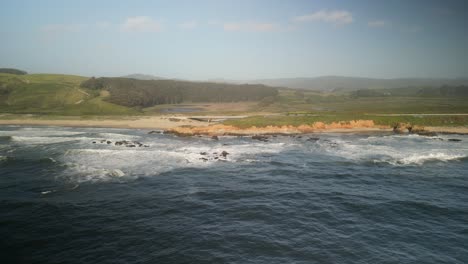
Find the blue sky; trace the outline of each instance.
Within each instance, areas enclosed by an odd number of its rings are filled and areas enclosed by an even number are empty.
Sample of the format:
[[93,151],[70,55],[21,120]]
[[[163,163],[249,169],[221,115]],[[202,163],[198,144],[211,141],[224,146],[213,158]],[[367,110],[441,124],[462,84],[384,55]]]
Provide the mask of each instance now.
[[468,1],[399,1],[256,1],[252,0],[220,1],[31,1],[3,1],[0,11],[0,67],[14,67],[37,73],[61,73],[91,76],[117,76],[135,73],[142,73],[173,78],[181,78],[199,80],[216,78],[243,79],[299,77],[312,77],[326,75],[338,75],[383,78],[422,77],[468,77]]

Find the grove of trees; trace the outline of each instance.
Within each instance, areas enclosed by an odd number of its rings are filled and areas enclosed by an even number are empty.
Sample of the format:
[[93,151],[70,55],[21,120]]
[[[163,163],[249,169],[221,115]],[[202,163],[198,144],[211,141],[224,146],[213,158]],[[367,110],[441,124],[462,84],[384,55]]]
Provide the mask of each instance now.
[[82,87],[90,89],[106,90],[110,92],[109,102],[131,107],[147,107],[162,104],[176,104],[184,102],[226,102],[249,101],[258,101],[270,96],[275,96],[279,93],[276,88],[266,86],[259,84],[243,84],[239,85],[235,84],[218,83],[202,82],[195,82],[172,80],[140,80],[128,78],[93,78],[81,83]]

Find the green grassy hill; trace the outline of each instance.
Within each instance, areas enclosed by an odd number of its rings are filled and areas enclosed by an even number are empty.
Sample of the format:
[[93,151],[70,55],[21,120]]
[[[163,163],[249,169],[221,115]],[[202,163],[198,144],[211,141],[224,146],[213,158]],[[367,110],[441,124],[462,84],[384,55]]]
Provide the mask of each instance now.
[[5,113],[28,114],[46,114],[69,115],[103,115],[126,114],[134,114],[139,113],[134,109],[110,103],[104,100],[107,95],[98,93],[99,91],[85,89],[79,86],[88,77],[70,75],[46,74],[13,75],[13,74],[0,73],[0,112]]

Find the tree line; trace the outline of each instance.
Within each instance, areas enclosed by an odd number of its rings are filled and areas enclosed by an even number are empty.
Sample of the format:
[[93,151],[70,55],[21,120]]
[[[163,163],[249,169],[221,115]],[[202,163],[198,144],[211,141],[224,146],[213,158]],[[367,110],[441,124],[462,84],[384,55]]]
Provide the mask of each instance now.
[[92,77],[81,84],[81,87],[90,89],[105,90],[109,91],[110,95],[107,101],[117,104],[132,107],[148,107],[160,104],[176,104],[184,102],[227,102],[250,101],[258,101],[269,96],[275,96],[279,93],[276,88],[266,86],[259,84],[243,84],[239,85],[235,84],[218,83],[202,82],[194,82],[174,80],[140,80],[128,78],[96,78]]

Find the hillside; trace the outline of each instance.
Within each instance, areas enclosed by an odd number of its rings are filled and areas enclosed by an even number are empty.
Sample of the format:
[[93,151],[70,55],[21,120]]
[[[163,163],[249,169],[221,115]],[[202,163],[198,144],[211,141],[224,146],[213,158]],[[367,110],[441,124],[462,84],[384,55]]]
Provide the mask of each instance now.
[[26,73],[28,72],[24,71],[18,69],[10,68],[0,68],[0,73],[4,73],[18,75],[23,75],[28,74]]
[[253,85],[248,84],[238,85],[221,83],[195,82],[171,80],[141,80],[125,78],[91,78],[81,84],[81,87],[93,90],[104,90],[110,93],[108,101],[123,106],[144,108],[162,104],[176,104],[184,102],[228,102],[251,101],[258,101],[268,97],[275,97],[278,93],[276,88],[266,86],[257,84]]
[[128,78],[89,78],[80,76],[53,74],[32,74],[20,75],[4,73],[0,73],[0,113],[29,114],[66,115],[125,115],[142,114],[141,109],[162,104],[178,104],[184,102],[224,102],[259,101],[266,97],[277,95],[277,89],[261,85],[237,85],[167,80],[140,80]]
[[5,113],[42,114],[73,115],[92,115],[133,114],[137,112],[132,109],[110,103],[105,101],[106,96],[100,95],[99,91],[93,91],[79,87],[80,83],[88,78],[85,77],[69,75],[49,74],[39,74],[17,75],[0,73],[0,112]]
[[468,85],[468,78],[448,79],[411,78],[393,79],[379,79],[355,77],[331,76],[321,76],[323,77],[307,78],[294,78],[272,79],[251,80],[249,83],[257,83],[272,86],[283,87],[297,89],[301,89],[321,91],[352,91],[362,89],[387,89],[394,88],[417,87],[439,87],[445,85],[453,86]]

